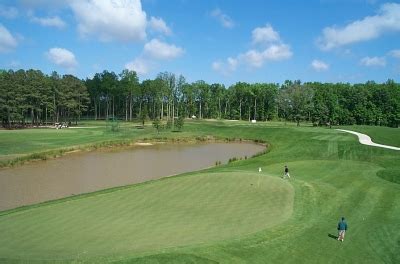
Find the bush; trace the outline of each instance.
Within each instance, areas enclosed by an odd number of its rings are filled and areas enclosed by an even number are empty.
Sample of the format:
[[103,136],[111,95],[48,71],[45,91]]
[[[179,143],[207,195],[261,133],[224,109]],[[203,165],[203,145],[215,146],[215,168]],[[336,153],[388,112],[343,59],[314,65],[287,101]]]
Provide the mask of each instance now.
[[177,130],[181,131],[182,127],[183,129],[184,122],[184,118],[183,116],[179,116],[178,120],[177,118],[176,126]]
[[167,124],[166,122],[165,128],[168,130],[172,128],[172,120],[170,119],[168,119]]
[[153,126],[157,131],[158,134],[159,132],[159,131],[162,127],[160,119],[156,118],[153,122]]

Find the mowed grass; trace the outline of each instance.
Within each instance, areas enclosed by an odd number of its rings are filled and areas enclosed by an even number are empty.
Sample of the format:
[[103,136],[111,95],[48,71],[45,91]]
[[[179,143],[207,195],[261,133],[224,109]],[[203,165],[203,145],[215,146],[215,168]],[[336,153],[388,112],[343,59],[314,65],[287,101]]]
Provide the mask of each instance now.
[[34,129],[12,130],[0,130],[0,156],[13,155],[21,155],[74,146],[99,142],[109,140],[123,139],[127,137],[134,138],[140,131],[132,125],[122,127],[120,132],[116,133],[111,132],[105,125],[105,122],[90,122],[82,124],[87,128],[75,129]]
[[[18,210],[0,215],[0,262],[51,262],[100,263],[104,262],[127,263],[400,263],[400,180],[400,152],[361,145],[353,135],[341,133],[333,129],[296,126],[282,123],[257,123],[212,121],[204,122],[195,121],[185,123],[185,133],[161,133],[163,137],[201,136],[208,135],[219,137],[266,140],[270,143],[269,153],[258,157],[190,174],[137,185],[107,193],[99,192],[76,199],[70,199],[37,207]],[[335,240],[337,222],[341,216],[346,216],[349,226],[345,241],[341,243]],[[142,138],[156,135],[150,126],[131,137]],[[289,166],[292,179],[288,181],[280,179],[285,163]],[[374,131],[378,134],[387,133],[379,128]],[[377,142],[395,145],[395,138],[392,142]],[[122,132],[112,137],[125,137]],[[257,172],[260,166],[263,172]]]
[[278,224],[288,219],[292,212],[294,191],[291,185],[278,179],[253,173],[211,173],[169,179],[105,194],[101,194],[86,198],[7,215],[0,218],[0,246],[0,256],[7,259],[44,260],[65,260],[95,258],[117,254],[131,254],[136,252],[153,251],[172,247],[205,243],[245,236]]
[[373,142],[377,143],[390,145],[400,147],[400,128],[381,127],[373,126],[349,126],[345,128],[351,130],[358,132],[366,134],[370,136]]

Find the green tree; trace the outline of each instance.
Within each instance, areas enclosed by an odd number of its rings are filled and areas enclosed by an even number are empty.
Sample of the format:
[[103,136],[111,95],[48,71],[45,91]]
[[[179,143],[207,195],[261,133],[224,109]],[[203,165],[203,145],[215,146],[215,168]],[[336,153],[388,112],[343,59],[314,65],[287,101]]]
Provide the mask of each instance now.
[[139,92],[139,80],[136,72],[125,69],[120,75],[120,78],[121,90],[125,99],[125,120],[128,120],[128,111],[129,113],[129,121],[132,121],[133,111],[133,106],[134,96],[138,94]]
[[76,125],[83,112],[87,110],[87,106],[89,102],[89,95],[83,81],[79,80],[79,79],[72,75],[64,75],[60,81],[60,87],[61,97],[60,99],[61,115],[65,121],[75,120]]
[[141,120],[142,126],[143,128],[148,117],[147,110],[147,108],[143,108],[140,113],[139,118],[140,122]]
[[181,114],[181,116],[179,116],[176,122],[176,126],[175,124],[177,130],[180,131],[182,130],[184,123],[184,118]]
[[157,119],[154,119],[152,124],[155,129],[157,130],[157,134],[158,134],[162,124],[161,123],[160,119],[156,118]]

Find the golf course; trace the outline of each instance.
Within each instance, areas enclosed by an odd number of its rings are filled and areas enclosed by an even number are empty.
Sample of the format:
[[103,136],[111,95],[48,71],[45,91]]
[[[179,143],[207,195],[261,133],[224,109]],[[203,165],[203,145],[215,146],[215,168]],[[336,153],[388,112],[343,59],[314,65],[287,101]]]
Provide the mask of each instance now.
[[[88,121],[80,123],[81,129],[42,129],[0,130],[0,159],[2,169],[45,163],[50,159],[63,159],[62,155],[73,156],[76,152],[97,151],[110,148],[114,151],[137,142],[173,142],[236,141],[266,142],[266,153],[196,171],[130,185],[116,187],[7,210],[0,212],[0,263],[301,263],[400,263],[400,151],[369,146],[360,144],[356,135],[336,130],[343,129],[367,134],[375,143],[400,147],[400,130],[396,128],[367,126],[314,127],[307,123],[299,125],[288,122],[258,122],[207,120],[186,120],[184,129],[180,132],[163,131],[159,133],[149,123],[139,130],[130,122],[122,122],[118,131],[108,131],[105,121]],[[349,226],[344,242],[337,241],[337,223],[341,217],[345,217]],[[290,168],[290,179],[282,179],[285,164]]]
[[101,0],[1,0],[0,5],[0,264],[94,264],[101,263],[128,264],[265,264],[400,264],[400,1],[355,0],[273,1]]

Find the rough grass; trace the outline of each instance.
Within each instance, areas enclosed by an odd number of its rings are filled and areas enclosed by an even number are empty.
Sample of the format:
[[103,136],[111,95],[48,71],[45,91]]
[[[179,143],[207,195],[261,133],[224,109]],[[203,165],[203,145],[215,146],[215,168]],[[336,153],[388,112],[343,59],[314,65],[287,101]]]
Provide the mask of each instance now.
[[[271,145],[267,154],[200,172],[115,190],[110,192],[100,192],[41,206],[16,210],[0,216],[0,262],[86,262],[149,263],[400,263],[400,185],[396,181],[400,167],[400,156],[398,151],[375,148],[359,144],[357,138],[328,128],[297,127],[292,124],[274,123],[257,123],[212,121],[202,122],[186,122],[183,133],[162,133],[158,136],[167,138],[212,136],[221,138],[254,139],[266,141]],[[398,141],[395,131],[371,127],[372,139],[383,144],[396,145]],[[150,138],[157,135],[152,128],[148,127],[138,132],[120,132],[109,137],[126,139],[139,138]],[[341,243],[335,240],[337,222],[342,215],[347,218],[349,226],[345,241]],[[70,139],[73,143],[64,138],[62,145],[69,146],[85,142],[84,135],[90,131],[78,133]],[[289,182],[280,179],[285,163],[289,166],[292,178]],[[90,140],[110,139],[105,135],[101,135],[102,128],[92,128],[98,135]],[[287,206],[294,189],[293,208]],[[255,187],[260,176],[260,192]],[[262,174],[257,174],[258,167],[262,167]],[[11,155],[17,153],[9,150],[5,153]],[[22,138],[16,143],[30,141]],[[35,142],[47,141],[38,137]],[[4,139],[0,131],[0,143]],[[42,150],[37,146],[34,151]],[[353,129],[364,133],[369,132]]]
[[373,126],[349,126],[348,129],[351,130],[369,135],[371,138],[373,142],[383,144],[390,145],[398,147],[400,147],[400,128],[381,127]]

